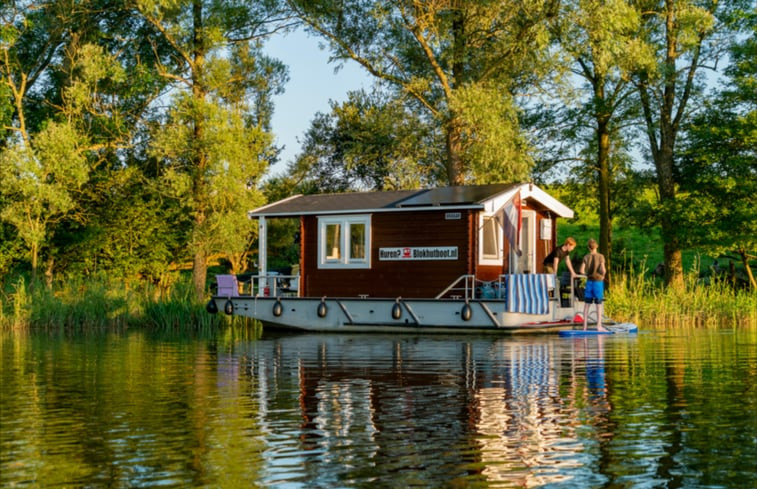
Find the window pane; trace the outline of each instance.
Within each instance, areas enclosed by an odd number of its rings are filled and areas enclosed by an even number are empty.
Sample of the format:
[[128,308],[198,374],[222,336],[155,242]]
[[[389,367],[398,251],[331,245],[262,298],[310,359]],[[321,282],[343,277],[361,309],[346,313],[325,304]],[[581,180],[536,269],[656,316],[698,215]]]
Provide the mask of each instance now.
[[496,223],[495,219],[491,217],[485,217],[483,225],[483,255],[487,258],[498,258],[498,248],[499,250]]
[[361,223],[354,223],[350,225],[350,259],[358,259],[362,260],[366,258],[365,253],[365,237],[366,235],[365,224]]
[[341,224],[326,224],[326,258],[329,260],[339,260],[341,257],[341,252],[340,248],[341,244]]

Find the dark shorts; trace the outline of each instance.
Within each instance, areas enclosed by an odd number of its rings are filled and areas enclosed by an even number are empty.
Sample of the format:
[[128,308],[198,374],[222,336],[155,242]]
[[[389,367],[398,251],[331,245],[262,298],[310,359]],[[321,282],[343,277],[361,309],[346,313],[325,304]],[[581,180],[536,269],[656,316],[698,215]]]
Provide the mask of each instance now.
[[587,280],[585,289],[584,294],[584,301],[587,303],[591,303],[600,304],[603,302],[604,294],[604,282],[602,281]]

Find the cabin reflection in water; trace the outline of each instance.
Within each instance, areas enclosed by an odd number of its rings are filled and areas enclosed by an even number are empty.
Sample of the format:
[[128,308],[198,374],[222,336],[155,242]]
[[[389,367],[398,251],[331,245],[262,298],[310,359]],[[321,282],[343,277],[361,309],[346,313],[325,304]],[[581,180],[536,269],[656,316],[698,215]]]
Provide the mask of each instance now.
[[[529,486],[566,480],[566,468],[587,464],[583,443],[575,433],[580,409],[589,402],[587,395],[586,362],[599,360],[596,347],[582,350],[574,357],[577,342],[500,339],[431,340],[412,337],[361,342],[358,336],[308,336],[282,338],[268,351],[256,351],[250,364],[252,376],[258,378],[262,423],[277,423],[276,411],[280,409],[279,388],[295,384],[299,394],[299,445],[291,450],[318,453],[348,465],[351,459],[374,459],[379,464],[410,465],[417,464],[425,468],[451,464],[467,466],[488,481],[507,481]],[[298,365],[296,371],[279,369],[278,365]],[[596,337],[587,341],[596,345]]]

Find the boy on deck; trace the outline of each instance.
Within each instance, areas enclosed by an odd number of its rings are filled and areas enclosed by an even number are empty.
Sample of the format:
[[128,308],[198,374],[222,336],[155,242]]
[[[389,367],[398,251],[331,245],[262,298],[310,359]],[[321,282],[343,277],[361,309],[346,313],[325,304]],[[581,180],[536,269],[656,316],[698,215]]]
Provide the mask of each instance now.
[[544,259],[543,264],[544,273],[551,274],[556,274],[558,269],[559,263],[564,258],[572,279],[575,275],[570,257],[570,252],[576,247],[576,242],[574,238],[568,236],[563,245],[557,247]]
[[588,242],[589,253],[584,256],[580,269],[580,274],[585,274],[587,279],[584,296],[583,330],[587,330],[588,314],[591,302],[596,304],[597,320],[597,331],[609,331],[602,326],[602,321],[604,286],[604,280],[606,273],[605,257],[597,251],[598,245],[594,239],[589,239]]

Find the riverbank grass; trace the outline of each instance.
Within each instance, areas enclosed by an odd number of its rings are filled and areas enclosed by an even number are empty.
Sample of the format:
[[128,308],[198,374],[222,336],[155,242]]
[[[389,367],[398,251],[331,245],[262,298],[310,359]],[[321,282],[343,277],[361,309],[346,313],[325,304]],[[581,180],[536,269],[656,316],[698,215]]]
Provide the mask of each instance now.
[[89,330],[106,328],[141,327],[163,331],[180,329],[189,330],[201,330],[236,322],[245,322],[245,318],[229,317],[223,314],[212,315],[205,312],[205,303],[196,301],[190,281],[186,279],[179,279],[169,285],[163,285],[144,282],[131,283],[100,278],[88,279],[74,277],[55,283],[51,289],[39,283],[30,285],[22,276],[4,292],[0,306],[0,328],[5,330],[30,328],[49,329]]
[[713,279],[704,284],[697,273],[692,272],[685,275],[684,288],[680,290],[664,287],[660,281],[641,271],[631,270],[612,273],[607,298],[606,314],[619,322],[632,322],[642,327],[714,326],[721,327],[757,327],[757,293],[746,289],[735,289],[729,281],[722,279]]
[[[195,301],[191,281],[187,278],[179,278],[169,284],[156,284],[145,282],[130,283],[105,279],[87,279],[72,277],[49,288],[41,284],[30,285],[22,278],[17,279],[3,294],[0,310],[0,328],[5,330],[26,328],[88,330],[117,327],[141,327],[160,331],[205,330],[224,325],[250,325],[251,320],[219,314],[211,315],[205,311],[205,303]],[[736,289],[727,280],[711,280],[705,285],[694,270],[686,275],[684,289],[680,291],[664,287],[659,279],[641,269],[633,267],[625,271],[613,271],[607,295],[606,314],[618,322],[632,322],[643,328],[688,326],[757,327],[757,293],[748,290]]]

